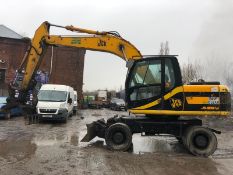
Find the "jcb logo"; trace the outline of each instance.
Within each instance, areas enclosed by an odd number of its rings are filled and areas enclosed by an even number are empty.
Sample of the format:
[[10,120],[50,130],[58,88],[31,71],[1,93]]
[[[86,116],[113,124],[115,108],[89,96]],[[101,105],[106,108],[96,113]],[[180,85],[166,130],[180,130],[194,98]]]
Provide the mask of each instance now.
[[81,44],[81,40],[77,38],[75,38],[71,40],[71,44]]
[[173,109],[176,108],[178,108],[182,106],[182,101],[180,99],[176,99],[172,98],[170,100],[171,105]]
[[106,46],[106,42],[102,40],[99,40],[98,45],[99,46]]

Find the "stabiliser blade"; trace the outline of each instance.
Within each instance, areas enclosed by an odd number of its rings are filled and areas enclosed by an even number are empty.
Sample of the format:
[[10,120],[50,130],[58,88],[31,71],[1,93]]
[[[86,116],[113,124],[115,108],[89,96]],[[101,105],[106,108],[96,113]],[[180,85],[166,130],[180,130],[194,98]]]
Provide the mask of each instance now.
[[105,130],[107,127],[106,123],[105,123],[104,119],[99,119],[101,120],[98,120],[86,125],[87,127],[87,134],[82,138],[81,142],[88,142],[90,141],[97,136],[101,138],[104,138],[105,134]]

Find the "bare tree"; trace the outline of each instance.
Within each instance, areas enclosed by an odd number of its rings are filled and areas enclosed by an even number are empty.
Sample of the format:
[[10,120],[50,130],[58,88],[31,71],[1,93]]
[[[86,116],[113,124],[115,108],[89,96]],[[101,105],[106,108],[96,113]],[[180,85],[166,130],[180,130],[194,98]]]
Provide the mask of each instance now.
[[169,45],[168,41],[166,41],[165,46],[165,55],[169,55]]
[[181,71],[182,73],[183,83],[186,84],[190,82],[196,81],[196,82],[203,79],[202,72],[202,68],[199,64],[188,62],[187,64],[183,64]]
[[233,62],[232,62],[228,64],[227,64],[225,69],[223,73],[223,77],[225,77],[225,81],[227,86],[229,87],[232,92],[233,92]]
[[161,42],[160,47],[159,55],[169,55],[169,44],[167,40],[164,44],[164,42]]
[[164,46],[163,42],[161,42],[160,47],[159,55],[164,55]]

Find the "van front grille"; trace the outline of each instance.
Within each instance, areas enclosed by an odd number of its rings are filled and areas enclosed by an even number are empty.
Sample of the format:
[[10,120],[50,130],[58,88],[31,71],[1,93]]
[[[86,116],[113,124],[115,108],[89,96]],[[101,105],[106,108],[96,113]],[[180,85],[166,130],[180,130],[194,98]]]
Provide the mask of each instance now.
[[51,114],[52,113],[56,113],[57,109],[39,109],[40,111],[40,113],[47,113]]

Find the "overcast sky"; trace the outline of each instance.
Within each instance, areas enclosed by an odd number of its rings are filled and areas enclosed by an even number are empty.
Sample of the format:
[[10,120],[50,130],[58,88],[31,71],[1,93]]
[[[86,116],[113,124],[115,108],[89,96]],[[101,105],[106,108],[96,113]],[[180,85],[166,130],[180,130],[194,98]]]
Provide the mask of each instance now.
[[[216,57],[220,54],[222,47],[227,55],[223,56],[230,62],[232,61],[233,31],[233,0],[142,0],[119,0],[115,1],[107,0],[91,0],[87,1],[83,0],[12,0],[8,0],[1,3],[0,22],[9,27],[18,33],[32,38],[37,27],[44,21],[60,25],[71,25],[94,30],[117,31],[126,39],[135,45],[144,55],[153,54],[158,54],[161,42],[168,41],[170,49],[170,54],[177,54],[181,64],[188,60],[199,59],[203,61],[208,55],[210,58],[210,53]],[[87,51],[84,70],[84,90],[109,89],[119,90],[120,86],[124,87],[125,76],[127,71],[124,61],[116,56],[105,53]],[[53,31],[57,34],[63,34],[59,31]]]

